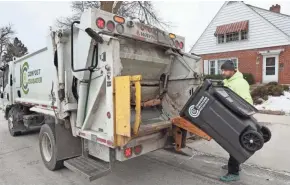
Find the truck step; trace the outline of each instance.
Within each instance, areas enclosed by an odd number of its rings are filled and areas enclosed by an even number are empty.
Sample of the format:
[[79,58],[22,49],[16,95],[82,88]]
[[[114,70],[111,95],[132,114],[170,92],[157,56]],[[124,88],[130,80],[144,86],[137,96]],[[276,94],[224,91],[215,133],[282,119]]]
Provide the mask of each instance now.
[[69,169],[72,171],[76,172],[83,176],[90,181],[97,179],[109,174],[111,171],[110,167],[108,162],[105,162],[100,160],[88,158],[84,156],[82,156],[74,158],[64,161],[64,165]]

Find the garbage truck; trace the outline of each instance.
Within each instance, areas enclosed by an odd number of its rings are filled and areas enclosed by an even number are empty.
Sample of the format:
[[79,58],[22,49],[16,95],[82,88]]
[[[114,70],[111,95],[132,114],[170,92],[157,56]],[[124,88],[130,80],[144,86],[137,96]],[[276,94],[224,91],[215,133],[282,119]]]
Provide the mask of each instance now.
[[[74,21],[69,29],[58,29],[50,28],[47,38],[47,47],[31,53],[11,62],[3,69],[6,81],[1,98],[8,100],[4,108],[5,116],[8,121],[8,128],[11,135],[16,136],[26,131],[40,129],[39,140],[40,153],[44,164],[49,170],[56,170],[64,166],[83,175],[91,181],[109,173],[115,161],[124,161],[164,147],[168,142],[172,128],[171,119],[179,115],[180,111],[196,88],[200,83],[200,68],[198,56],[184,53],[185,41],[184,37],[161,30],[153,26],[144,24],[138,20],[119,16],[97,9],[90,9],[83,13],[79,21]],[[187,137],[191,136],[187,132]]]
[[49,170],[56,170],[65,166],[71,170],[79,173],[91,181],[110,173],[115,163],[125,161],[168,146],[181,153],[186,146],[186,140],[193,134],[207,140],[215,139],[222,147],[242,163],[263,147],[264,142],[270,141],[270,131],[265,127],[261,127],[253,117],[257,110],[252,106],[245,102],[236,94],[221,86],[216,86],[208,80],[203,82],[199,63],[200,57],[184,53],[184,47],[185,41],[184,37],[164,31],[131,18],[126,18],[97,9],[90,9],[83,13],[79,21],[74,21],[69,30],[51,28],[47,37],[47,47],[22,57],[1,68],[4,75],[3,87],[1,97],[4,103],[5,116],[8,121],[8,128],[11,135],[16,136],[24,132],[40,129],[39,140],[39,145],[41,157],[44,164]]

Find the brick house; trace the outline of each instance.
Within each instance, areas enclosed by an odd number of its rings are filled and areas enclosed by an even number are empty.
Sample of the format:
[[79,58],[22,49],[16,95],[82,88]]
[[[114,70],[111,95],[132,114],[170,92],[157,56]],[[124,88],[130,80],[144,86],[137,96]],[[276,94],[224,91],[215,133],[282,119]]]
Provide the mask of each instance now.
[[280,13],[281,6],[277,4],[272,6],[268,11],[264,9],[243,3],[239,1],[227,1],[221,8],[200,37],[191,50],[190,52],[201,56],[203,65],[204,74],[220,74],[220,67],[226,59],[232,59],[239,70],[244,73],[251,73],[254,75],[256,83],[265,83],[275,81],[284,84],[290,84],[290,16]]

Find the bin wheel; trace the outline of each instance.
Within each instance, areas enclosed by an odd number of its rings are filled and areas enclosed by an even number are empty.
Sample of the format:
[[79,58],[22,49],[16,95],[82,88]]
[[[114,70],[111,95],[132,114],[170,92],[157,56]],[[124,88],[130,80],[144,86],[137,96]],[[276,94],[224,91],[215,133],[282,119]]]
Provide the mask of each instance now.
[[268,142],[271,138],[271,132],[269,128],[265,126],[262,126],[260,130],[264,139],[264,143]]
[[244,148],[250,152],[255,152],[259,150],[263,147],[264,144],[264,140],[261,134],[256,131],[250,130],[242,134],[241,139],[241,144]]

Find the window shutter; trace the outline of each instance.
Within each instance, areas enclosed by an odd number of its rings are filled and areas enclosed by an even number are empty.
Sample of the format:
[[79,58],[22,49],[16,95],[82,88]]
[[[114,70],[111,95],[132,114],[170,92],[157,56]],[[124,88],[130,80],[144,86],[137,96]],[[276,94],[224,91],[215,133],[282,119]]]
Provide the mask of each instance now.
[[208,60],[204,60],[203,62],[204,66],[204,70],[203,70],[205,75],[208,75],[209,73],[209,61]]

